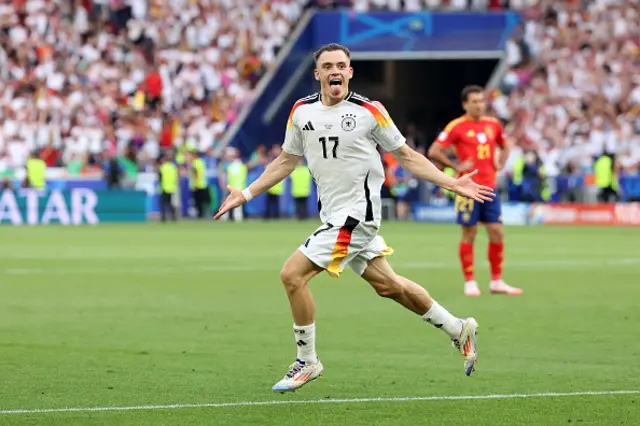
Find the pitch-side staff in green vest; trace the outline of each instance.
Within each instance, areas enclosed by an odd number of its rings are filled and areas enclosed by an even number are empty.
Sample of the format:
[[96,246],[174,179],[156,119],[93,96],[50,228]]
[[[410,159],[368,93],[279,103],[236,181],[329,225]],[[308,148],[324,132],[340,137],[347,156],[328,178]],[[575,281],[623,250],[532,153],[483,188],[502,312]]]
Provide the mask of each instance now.
[[[264,218],[267,219],[280,219],[280,197],[284,192],[284,188],[285,184],[283,180],[267,190],[267,197]],[[275,145],[270,149],[269,162],[270,162],[277,158],[281,154],[281,149],[280,145]]]
[[197,212],[198,218],[205,218],[207,214],[207,207],[210,202],[210,197],[207,179],[206,166],[201,153],[197,152],[189,152],[189,185]]
[[291,192],[295,202],[295,210],[296,218],[300,220],[304,220],[308,218],[308,201],[311,190],[311,183],[312,179],[308,168],[306,165],[304,160],[301,160],[290,176],[291,188]]
[[619,200],[619,184],[617,174],[618,165],[616,164],[614,155],[605,152],[594,162],[594,171],[596,184],[599,189],[597,197],[599,202],[603,203],[616,202]]
[[35,189],[44,190],[46,185],[46,171],[47,167],[45,162],[41,159],[39,157],[37,152],[33,152],[31,156],[28,160],[26,165],[27,173],[26,179],[27,181],[27,186]]
[[160,195],[160,202],[161,218],[162,222],[166,221],[168,213],[173,221],[177,221],[176,209],[174,205],[174,198],[179,185],[179,172],[177,167],[173,161],[173,153],[169,151],[164,154],[161,158],[161,163],[159,169],[159,180],[161,192]]
[[[227,150],[226,161],[223,167],[224,174],[223,179],[226,179],[227,184],[221,187],[225,188],[228,186],[232,188],[239,189],[246,188],[248,176],[248,169],[246,164],[244,164],[240,156],[240,152],[235,148],[230,148]],[[228,219],[235,221],[242,221],[244,217],[243,205],[229,212],[229,216]],[[229,193],[225,191],[223,199]]]

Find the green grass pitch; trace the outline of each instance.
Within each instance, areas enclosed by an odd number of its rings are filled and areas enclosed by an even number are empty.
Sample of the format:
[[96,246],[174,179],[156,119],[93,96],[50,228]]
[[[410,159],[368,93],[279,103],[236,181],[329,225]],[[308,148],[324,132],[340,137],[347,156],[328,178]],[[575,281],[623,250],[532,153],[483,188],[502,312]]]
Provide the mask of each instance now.
[[[337,281],[323,274],[311,283],[317,302],[317,345],[326,376],[293,394],[273,394],[270,387],[280,379],[296,354],[288,303],[278,278],[282,262],[317,227],[317,223],[207,223],[165,224],[0,228],[0,425],[488,425],[636,425],[640,423],[640,393],[615,394],[531,396],[542,393],[640,391],[640,311],[640,228],[507,227],[505,278],[526,291],[522,297],[489,296],[485,235],[480,236],[476,251],[477,276],[485,293],[479,298],[463,297],[457,258],[458,229],[454,226],[385,222],[381,233],[397,253],[389,259],[397,271],[424,285],[440,303],[458,316],[475,316],[480,324],[477,371],[471,378],[464,376],[461,357],[452,349],[445,335],[389,300],[379,299],[367,284],[349,270]],[[33,412],[39,409],[131,407],[172,404],[215,404],[111,411]],[[481,399],[444,399],[439,397],[476,395]],[[233,403],[267,401],[269,405],[237,405]],[[494,395],[525,395],[518,398],[484,398]],[[437,397],[429,400],[393,400],[403,398]]]

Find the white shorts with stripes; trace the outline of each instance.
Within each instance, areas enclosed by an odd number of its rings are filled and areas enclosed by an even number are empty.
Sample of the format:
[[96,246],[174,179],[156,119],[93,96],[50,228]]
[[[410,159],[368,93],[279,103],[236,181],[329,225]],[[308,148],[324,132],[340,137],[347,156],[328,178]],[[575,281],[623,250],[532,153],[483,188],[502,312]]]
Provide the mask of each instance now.
[[349,216],[338,223],[329,220],[315,231],[298,249],[315,264],[323,268],[333,277],[339,277],[344,269],[348,266],[359,275],[363,274],[369,262],[374,258],[393,254],[393,249],[387,246],[384,240],[378,233],[378,227],[374,224],[363,223]]

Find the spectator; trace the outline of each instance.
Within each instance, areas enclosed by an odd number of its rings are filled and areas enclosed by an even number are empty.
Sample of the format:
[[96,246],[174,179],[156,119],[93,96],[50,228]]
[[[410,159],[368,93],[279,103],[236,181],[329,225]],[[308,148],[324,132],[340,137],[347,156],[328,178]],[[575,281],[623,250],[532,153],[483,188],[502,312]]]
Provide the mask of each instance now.
[[118,189],[121,185],[121,181],[123,173],[114,150],[110,150],[112,151],[107,152],[105,164],[104,168],[105,172],[105,176],[107,184],[108,189]]
[[500,90],[492,94],[492,107],[499,117],[507,123],[513,139],[522,147],[535,150],[540,158],[548,175],[554,177],[568,170],[584,173],[593,173],[594,159],[606,152],[614,153],[624,171],[637,173],[640,160],[640,130],[638,126],[640,106],[640,79],[634,77],[640,69],[640,13],[634,0],[621,0],[617,1],[597,0],[591,2],[511,0],[509,6],[521,9],[526,22],[507,44],[507,58],[510,68],[505,77]]
[[266,151],[266,147],[263,145],[258,145],[255,150],[252,154],[247,165],[248,170],[252,170],[258,167],[262,167],[267,165],[270,160],[269,159]]
[[[267,190],[266,208],[265,209],[264,219],[280,219],[280,198],[284,191],[284,181],[282,181]],[[281,154],[282,150],[280,145],[276,144],[272,146],[272,147],[269,153],[269,162],[273,161]]]
[[311,192],[312,184],[312,177],[306,163],[302,158],[290,176],[291,192],[295,205],[295,217],[299,220],[306,220],[308,217],[308,203]]
[[125,156],[135,167],[160,154],[160,149],[176,148],[189,142],[195,143],[199,151],[208,151],[237,118],[239,110],[250,101],[252,91],[267,67],[274,61],[277,49],[284,41],[302,12],[304,0],[243,0],[225,1],[203,0],[86,0],[75,2],[28,0],[21,2],[4,2],[0,7],[0,128],[0,152],[7,152],[6,167],[13,169],[24,167],[29,152],[43,148],[43,159],[50,165],[66,165],[71,174],[90,173],[106,151],[112,159],[114,149],[120,163]]
[[4,178],[2,185],[0,189],[0,193],[3,191],[8,191],[13,192],[15,191],[12,183],[10,179],[8,178]]
[[528,152],[525,155],[522,173],[522,178],[523,178],[520,197],[520,201],[527,202],[541,202],[543,199],[543,188],[545,176],[544,168],[538,155],[534,152]]

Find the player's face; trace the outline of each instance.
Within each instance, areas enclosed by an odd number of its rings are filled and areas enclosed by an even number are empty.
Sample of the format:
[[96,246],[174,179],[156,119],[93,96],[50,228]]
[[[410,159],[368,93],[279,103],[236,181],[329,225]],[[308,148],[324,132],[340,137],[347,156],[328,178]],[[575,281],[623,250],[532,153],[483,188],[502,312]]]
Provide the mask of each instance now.
[[341,100],[346,94],[348,90],[348,84],[353,75],[353,70],[350,66],[350,61],[345,52],[339,50],[334,51],[324,52],[318,57],[316,64],[316,68],[314,72],[316,80],[320,81],[322,94],[336,101]]
[[485,112],[486,108],[486,104],[485,97],[483,93],[470,93],[467,98],[467,102],[463,103],[463,107],[465,111],[469,116],[474,117],[478,117],[482,116]]

